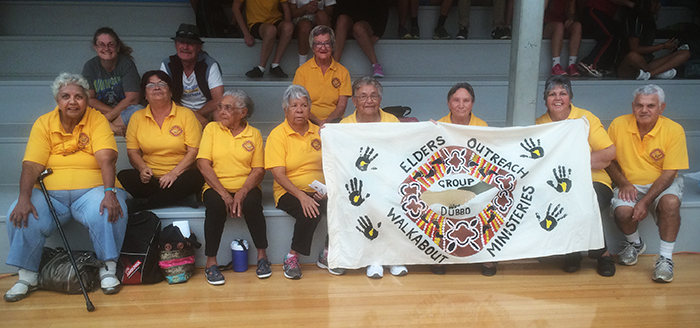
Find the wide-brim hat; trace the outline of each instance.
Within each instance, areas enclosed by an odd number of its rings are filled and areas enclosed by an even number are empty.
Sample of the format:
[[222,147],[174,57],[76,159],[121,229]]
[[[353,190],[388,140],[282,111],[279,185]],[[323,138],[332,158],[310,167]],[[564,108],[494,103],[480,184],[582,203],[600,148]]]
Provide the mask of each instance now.
[[200,39],[199,30],[197,26],[183,23],[179,27],[176,33],[176,37],[170,38],[175,41],[203,44],[205,42]]

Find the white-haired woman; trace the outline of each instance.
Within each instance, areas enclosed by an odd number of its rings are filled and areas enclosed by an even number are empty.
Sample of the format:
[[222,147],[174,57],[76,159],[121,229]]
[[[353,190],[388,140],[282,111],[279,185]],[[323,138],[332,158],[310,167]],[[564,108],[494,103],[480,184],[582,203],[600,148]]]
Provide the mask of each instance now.
[[294,77],[293,84],[301,85],[309,92],[312,103],[311,113],[309,119],[315,124],[321,126],[325,123],[341,119],[344,115],[347,106],[348,100],[352,93],[350,74],[345,67],[333,59],[333,51],[335,47],[335,36],[333,31],[329,26],[318,25],[309,33],[309,43],[313,50],[314,57],[298,68]]
[[257,273],[258,278],[268,278],[271,274],[270,263],[267,258],[266,249],[268,245],[266,231],[266,223],[262,206],[262,193],[259,185],[265,173],[264,168],[263,140],[259,130],[249,125],[247,121],[254,111],[254,102],[243,90],[234,89],[226,92],[217,107],[219,121],[208,124],[203,133],[197,157],[197,165],[205,180],[203,199],[206,206],[205,219],[205,254],[207,258],[205,273],[208,283],[218,285],[225,283],[224,277],[218,269],[217,254],[227,216],[244,218],[258,252]]
[[51,87],[57,104],[54,110],[39,117],[32,127],[22,164],[19,199],[10,206],[7,225],[10,247],[7,264],[20,268],[18,281],[3,297],[8,302],[18,301],[37,288],[39,266],[46,237],[51,235],[56,228],[47,202],[37,184],[37,179],[47,167],[54,171],[44,181],[59,220],[65,224],[72,217],[88,228],[95,252],[100,260],[105,261],[106,267],[100,269],[101,288],[105,294],[116,294],[120,288],[120,283],[116,276],[116,263],[123,241],[127,222],[125,201],[128,194],[116,184],[115,169],[118,152],[115,140],[107,119],[94,108],[88,107],[89,93],[89,84],[82,76],[63,73],[57,77]]
[[291,279],[300,279],[302,275],[298,260],[299,254],[309,256],[314,232],[322,215],[326,209],[326,195],[321,195],[308,185],[315,181],[325,183],[322,164],[322,149],[318,126],[309,121],[311,102],[310,96],[304,87],[297,85],[290,85],[283,94],[283,106],[285,114],[285,121],[272,130],[267,139],[265,150],[265,167],[272,172],[274,177],[273,194],[277,208],[281,209],[296,219],[293,235],[291,248],[284,260],[284,276]]

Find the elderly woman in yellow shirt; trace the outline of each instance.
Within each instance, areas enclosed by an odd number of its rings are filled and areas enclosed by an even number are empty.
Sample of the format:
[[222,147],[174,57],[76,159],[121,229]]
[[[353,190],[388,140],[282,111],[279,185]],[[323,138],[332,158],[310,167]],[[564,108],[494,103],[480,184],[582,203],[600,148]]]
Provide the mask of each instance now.
[[227,216],[244,218],[258,252],[258,258],[256,274],[260,279],[269,277],[272,273],[266,252],[267,245],[266,224],[262,206],[262,193],[259,185],[265,173],[264,167],[263,140],[259,130],[249,125],[247,121],[254,111],[254,102],[244,91],[235,89],[225,92],[221,101],[217,107],[219,121],[208,124],[203,133],[197,158],[197,165],[205,180],[203,199],[206,206],[205,221],[205,254],[207,258],[205,273],[208,283],[218,285],[225,283],[224,277],[218,269],[217,254]]
[[296,219],[292,241],[291,249],[284,259],[284,276],[290,279],[300,279],[302,274],[298,261],[299,254],[309,256],[314,232],[322,215],[326,210],[326,194],[322,195],[314,190],[310,185],[314,181],[325,183],[322,162],[322,149],[318,126],[309,121],[311,102],[310,96],[304,87],[297,85],[290,85],[283,94],[283,106],[285,114],[285,121],[272,130],[267,139],[265,150],[265,167],[274,175],[273,194],[277,208],[283,210]]
[[[591,153],[592,183],[598,199],[599,209],[601,213],[609,208],[613,193],[611,187],[612,181],[605,170],[615,157],[616,149],[598,117],[589,111],[575,106],[570,102],[573,96],[570,80],[565,76],[550,76],[545,83],[544,99],[548,111],[536,120],[536,124],[541,124],[586,117],[590,126],[588,140]],[[597,272],[602,276],[613,276],[616,271],[613,258],[604,246],[601,250],[589,250],[589,257],[597,259]],[[580,251],[565,255],[564,271],[572,273],[578,271],[582,257]]]
[[127,221],[125,200],[128,194],[115,182],[115,167],[118,153],[115,140],[108,121],[100,112],[88,106],[89,94],[89,83],[82,76],[63,73],[51,85],[57,105],[54,110],[38,118],[32,128],[22,164],[19,199],[10,206],[7,225],[10,248],[6,264],[19,267],[19,280],[3,297],[8,302],[18,301],[37,288],[39,266],[46,237],[52,234],[56,227],[46,201],[36,182],[44,168],[52,168],[53,174],[43,179],[59,220],[64,224],[72,217],[88,228],[94,249],[99,259],[105,261],[105,268],[100,269],[101,288],[105,294],[119,293],[120,283],[116,276],[116,262],[123,242]]
[[187,196],[199,193],[204,182],[202,175],[194,166],[201,137],[201,126],[192,110],[178,105],[172,100],[172,79],[163,71],[150,71],[143,74],[141,86],[149,105],[144,109],[135,112],[132,116],[126,133],[127,153],[133,169],[122,170],[118,174],[118,178],[125,188],[135,199],[134,208],[129,210],[134,212],[145,209],[162,207],[180,204]]

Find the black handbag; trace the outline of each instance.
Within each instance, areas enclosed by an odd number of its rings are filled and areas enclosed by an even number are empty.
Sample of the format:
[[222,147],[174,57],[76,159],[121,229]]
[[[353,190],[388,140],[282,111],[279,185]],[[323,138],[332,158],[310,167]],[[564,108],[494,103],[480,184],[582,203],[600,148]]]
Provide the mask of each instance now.
[[[82,293],[77,277],[73,268],[67,251],[61,247],[55,249],[44,247],[40,264],[38,279],[38,284],[39,288],[70,294],[78,294]],[[86,251],[72,251],[74,257],[87,292],[92,292],[99,283],[99,269],[105,266],[104,262],[98,259],[94,252]]]

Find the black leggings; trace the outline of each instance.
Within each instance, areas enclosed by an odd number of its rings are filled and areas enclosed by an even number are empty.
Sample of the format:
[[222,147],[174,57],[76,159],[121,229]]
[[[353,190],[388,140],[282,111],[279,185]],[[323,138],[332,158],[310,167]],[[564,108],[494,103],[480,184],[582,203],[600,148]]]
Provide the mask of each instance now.
[[291,249],[303,255],[309,256],[314,233],[322,215],[326,213],[326,207],[327,203],[325,199],[322,201],[316,201],[321,205],[318,207],[320,214],[313,218],[309,218],[304,215],[300,201],[294,196],[286,192],[279,200],[277,208],[284,211],[296,219],[292,241]]
[[[598,182],[593,182],[594,190],[595,190],[599,206],[599,210],[601,214],[601,218],[605,217],[604,211],[609,209],[611,200],[613,195],[612,189],[606,185],[602,183]],[[607,251],[607,247],[605,245],[603,248],[595,250],[589,250],[589,257],[595,259],[599,258]]]
[[611,69],[615,60],[619,46],[619,23],[612,18],[608,16],[603,12],[599,10],[586,7],[586,12],[584,14],[583,25],[585,30],[590,31],[590,35],[584,37],[595,39],[596,43],[594,47],[588,55],[580,61],[585,64],[592,65],[594,69]]
[[146,199],[148,208],[157,208],[171,206],[179,206],[182,200],[186,197],[193,194],[198,194],[201,190],[204,181],[203,177],[198,169],[189,169],[183,172],[173,183],[170,188],[161,189],[159,183],[159,179],[154,177],[146,184],[142,183],[140,177],[140,172],[135,169],[127,169],[119,172],[117,176],[126,191],[128,191],[135,199]]
[[[214,257],[217,255],[225,223],[228,215],[225,203],[219,194],[214,189],[209,189],[204,192],[203,200],[206,207],[204,227],[205,241],[205,255],[209,257]],[[242,212],[254,244],[257,249],[266,249],[268,246],[266,231],[266,221],[263,212],[263,208],[261,204],[262,198],[262,194],[261,189],[256,187],[249,191],[242,203]],[[231,193],[232,197],[236,193]]]

